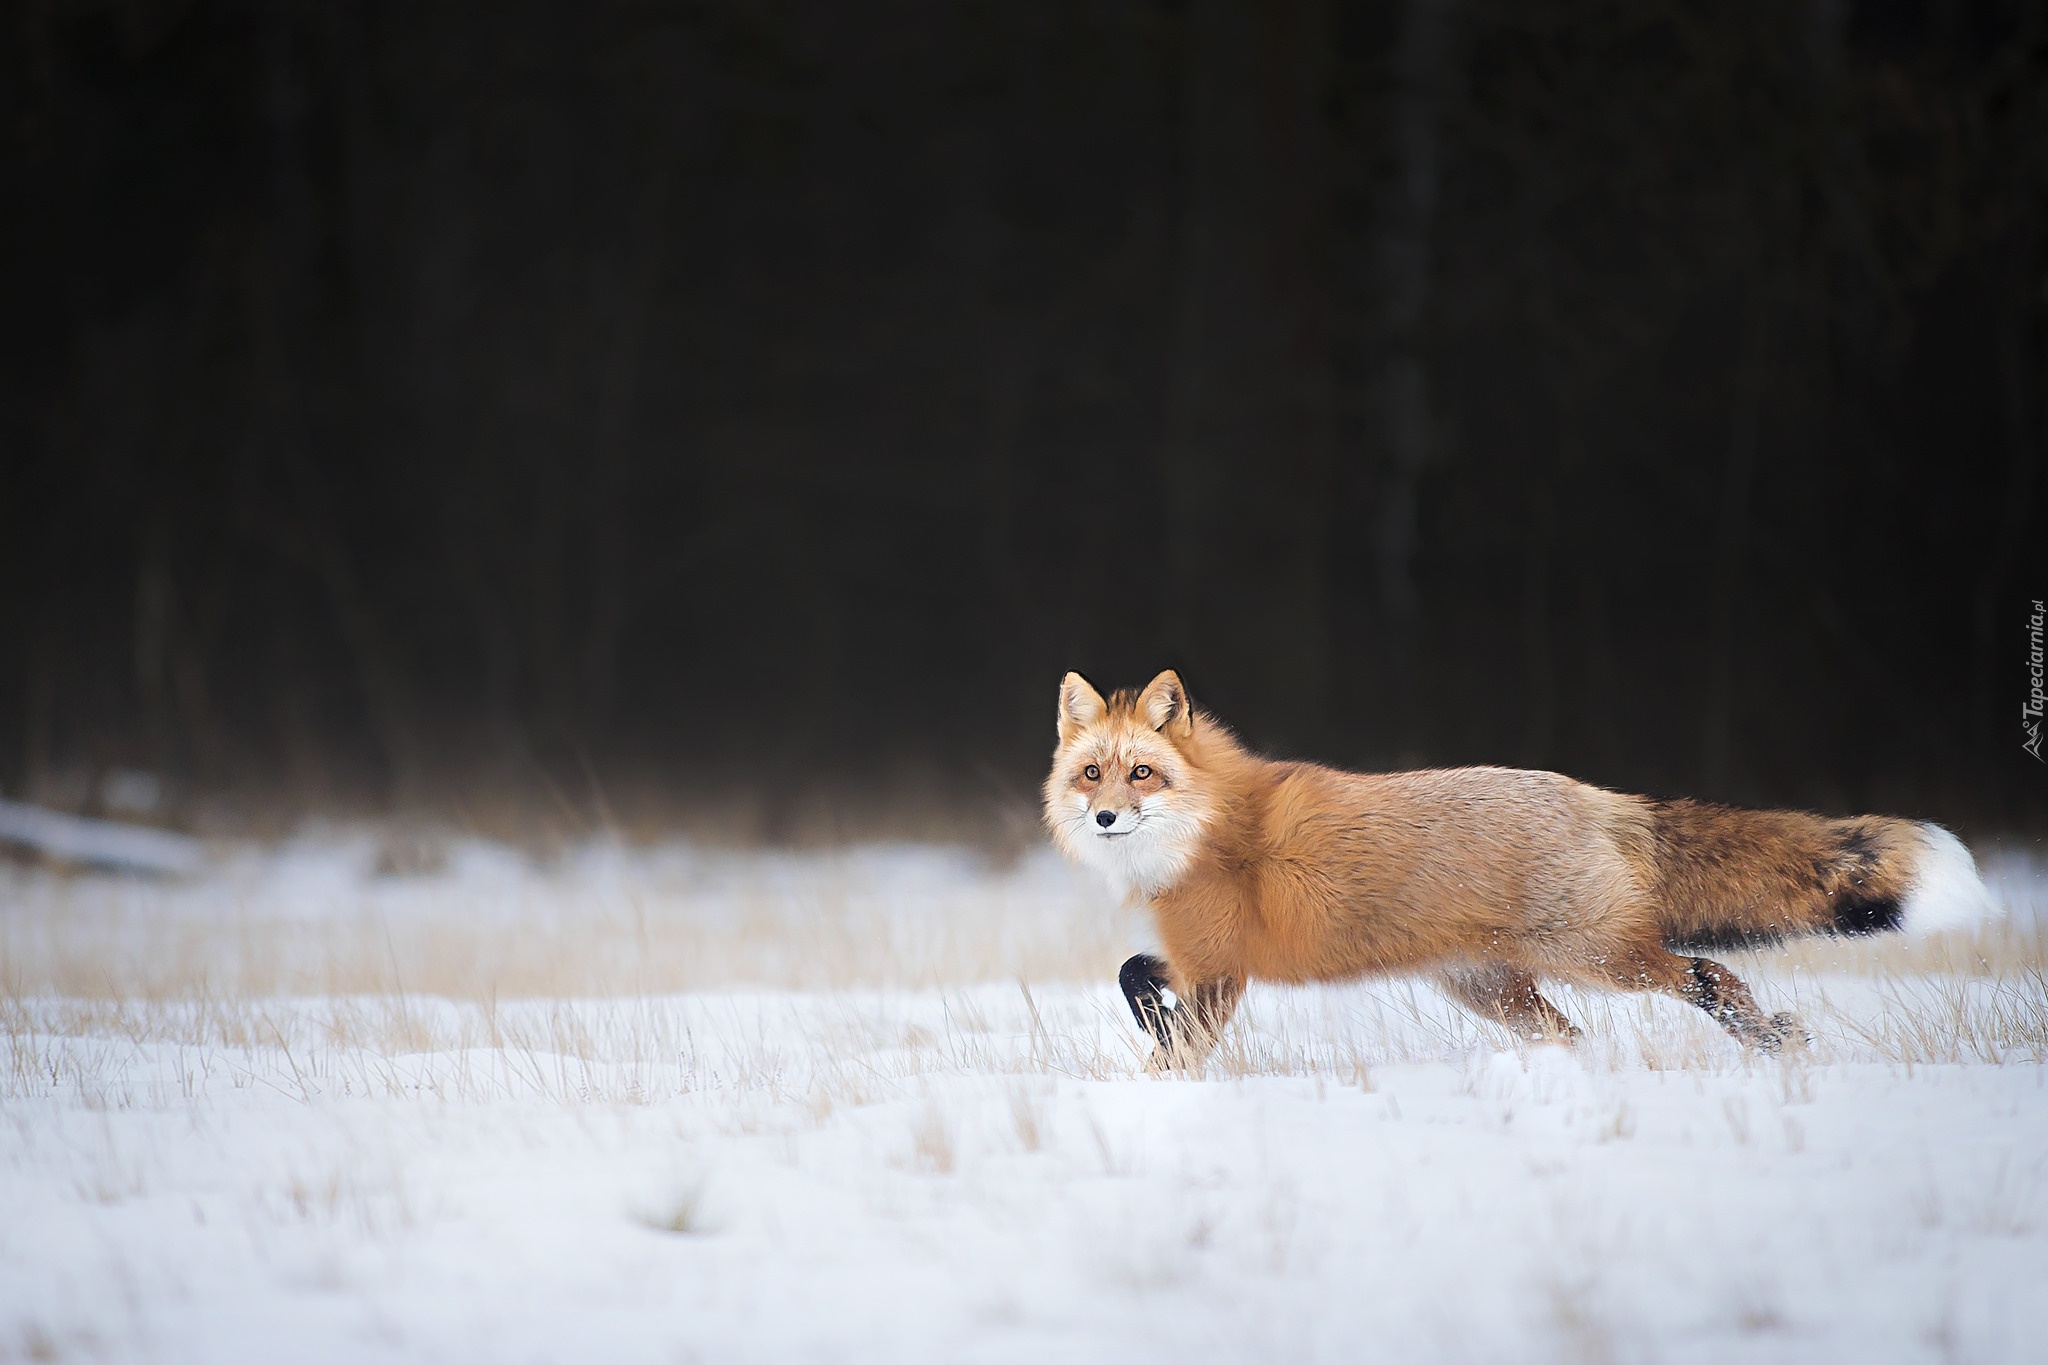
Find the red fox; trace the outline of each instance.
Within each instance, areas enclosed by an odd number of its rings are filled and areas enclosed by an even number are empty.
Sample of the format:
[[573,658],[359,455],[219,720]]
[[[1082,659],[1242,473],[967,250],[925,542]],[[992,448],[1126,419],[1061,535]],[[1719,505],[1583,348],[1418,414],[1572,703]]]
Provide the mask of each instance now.
[[1537,987],[1543,977],[1613,989],[1664,992],[1703,1009],[1741,1042],[1771,1052],[1806,1036],[1791,1014],[1767,1016],[1728,968],[1682,949],[1767,943],[1790,935],[1951,927],[1995,913],[1968,849],[1939,825],[1875,816],[1832,818],[1618,794],[1549,772],[1488,767],[1367,774],[1256,757],[1210,716],[1197,711],[1171,669],[1142,689],[1101,696],[1081,675],[1067,673],[1058,695],[1058,745],[1044,791],[1044,821],[1067,856],[1104,871],[1122,894],[1145,901],[1155,918],[1167,959],[1138,955],[1124,965],[1119,980],[1138,1022],[1158,1041],[1154,1065],[1188,1065],[1207,1053],[1251,979],[1298,983],[1385,973],[1431,972],[1453,999],[1527,1037],[1569,1039],[1579,1033]]

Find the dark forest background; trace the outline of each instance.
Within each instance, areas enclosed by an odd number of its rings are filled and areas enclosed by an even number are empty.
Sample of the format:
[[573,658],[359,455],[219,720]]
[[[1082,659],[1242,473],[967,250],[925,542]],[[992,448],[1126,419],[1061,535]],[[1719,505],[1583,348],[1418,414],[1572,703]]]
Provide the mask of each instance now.
[[613,0],[475,5],[229,0],[32,1],[7,6],[0,190],[0,788],[90,808],[92,773],[139,766],[242,811],[469,809],[507,799],[746,811],[746,830],[980,827],[990,810],[1030,811],[1064,669],[1125,685],[1177,665],[1197,698],[1265,747],[1356,765],[1487,762],[1548,766],[1621,788],[1939,816],[1981,831],[2039,828],[2048,774],[2021,751],[2029,602],[2048,591],[2042,464],[2048,357],[2048,8],[2023,0],[1395,0],[1381,5]]

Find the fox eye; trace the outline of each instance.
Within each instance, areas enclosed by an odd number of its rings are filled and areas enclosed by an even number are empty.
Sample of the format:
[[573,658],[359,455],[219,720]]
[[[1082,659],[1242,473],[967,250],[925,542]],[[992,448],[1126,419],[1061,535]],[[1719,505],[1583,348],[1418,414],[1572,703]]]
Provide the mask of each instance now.
[[1093,781],[1099,780],[1101,775],[1099,767],[1094,764],[1089,764],[1084,769],[1084,775],[1088,780]]
[[1135,781],[1143,781],[1151,776],[1153,770],[1149,765],[1139,764],[1132,771],[1131,778]]

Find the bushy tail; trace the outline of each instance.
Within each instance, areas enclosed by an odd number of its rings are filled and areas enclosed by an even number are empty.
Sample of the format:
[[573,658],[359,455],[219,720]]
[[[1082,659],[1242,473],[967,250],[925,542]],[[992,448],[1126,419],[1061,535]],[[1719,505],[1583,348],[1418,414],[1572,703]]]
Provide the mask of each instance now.
[[1650,863],[1667,945],[1674,948],[1764,944],[1797,934],[1864,934],[1895,930],[1919,933],[1973,924],[1999,913],[1968,851],[1952,833],[1936,825],[1877,816],[1830,819],[1797,812],[1741,810],[1685,801],[1649,803]]

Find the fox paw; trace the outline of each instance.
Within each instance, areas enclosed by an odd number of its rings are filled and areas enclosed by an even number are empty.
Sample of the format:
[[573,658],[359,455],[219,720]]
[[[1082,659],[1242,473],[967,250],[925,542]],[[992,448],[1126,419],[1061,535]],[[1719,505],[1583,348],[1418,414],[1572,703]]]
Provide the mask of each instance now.
[[1145,1065],[1145,1074],[1152,1076],[1191,1076],[1199,1073],[1211,1049],[1193,1040],[1176,1039],[1155,1047],[1149,1055]]
[[1803,1050],[1812,1044],[1813,1038],[1796,1014],[1788,1011],[1780,1011],[1770,1016],[1769,1025],[1778,1038],[1782,1047],[1794,1050]]
[[1583,1037],[1582,1029],[1568,1023],[1557,1029],[1539,1026],[1523,1031],[1516,1031],[1515,1035],[1532,1045],[1552,1044],[1570,1048],[1576,1046]]

